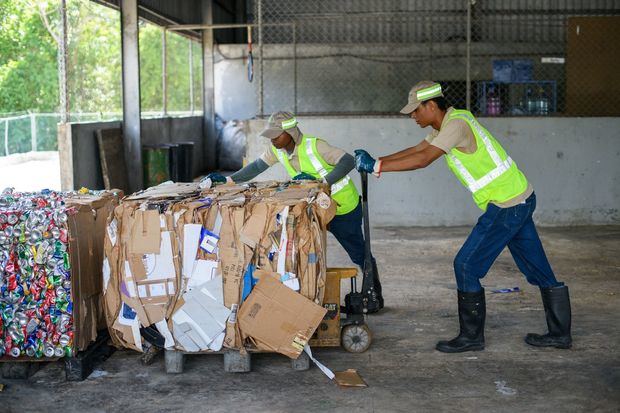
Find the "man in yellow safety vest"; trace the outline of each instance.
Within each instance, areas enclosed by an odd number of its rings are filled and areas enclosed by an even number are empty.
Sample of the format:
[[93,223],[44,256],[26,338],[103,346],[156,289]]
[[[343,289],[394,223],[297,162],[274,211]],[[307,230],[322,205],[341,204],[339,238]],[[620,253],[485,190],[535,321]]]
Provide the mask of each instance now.
[[546,256],[532,219],[536,203],[536,198],[531,184],[495,138],[474,117],[469,111],[448,107],[440,84],[430,81],[421,81],[410,90],[407,104],[400,112],[413,118],[422,129],[430,125],[434,130],[419,144],[396,153],[375,159],[363,150],[356,150],[356,169],[380,176],[383,172],[415,170],[426,167],[443,155],[449,168],[471,193],[475,202],[483,213],[454,260],[454,269],[456,277],[460,331],[455,339],[437,342],[436,350],[449,353],[480,350],[484,348],[484,327],[486,312],[484,289],[480,282],[504,248],[508,247],[518,267],[530,283],[540,288],[549,332],[543,335],[529,333],[524,340],[530,345],[542,347],[571,348],[571,312],[568,287],[557,281]]
[[[251,180],[278,162],[282,164],[293,180],[319,180],[331,185],[331,196],[337,205],[336,215],[327,228],[340,243],[354,263],[363,268],[365,255],[364,240],[362,229],[362,210],[358,192],[348,173],[354,168],[355,162],[354,157],[341,149],[330,145],[322,139],[302,133],[299,128],[297,120],[293,113],[281,111],[270,115],[268,126],[260,135],[271,140],[270,148],[257,159],[230,176],[225,177],[217,173],[212,173],[206,176],[214,183],[235,182],[243,182]],[[368,312],[376,312],[383,307],[383,299],[375,261],[372,257],[375,289],[367,304]]]

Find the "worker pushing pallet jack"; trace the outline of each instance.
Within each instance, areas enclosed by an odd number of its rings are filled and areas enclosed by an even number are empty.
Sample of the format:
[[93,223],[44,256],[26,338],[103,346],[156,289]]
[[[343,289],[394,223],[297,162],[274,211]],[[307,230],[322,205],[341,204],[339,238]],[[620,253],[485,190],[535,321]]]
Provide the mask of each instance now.
[[[353,262],[363,269],[364,277],[360,294],[355,289],[355,284],[352,279],[352,292],[347,297],[345,306],[348,314],[374,313],[383,308],[384,303],[376,263],[370,251],[370,244],[367,199],[367,182],[366,175],[362,174],[363,190],[362,202],[355,185],[348,174],[355,166],[355,158],[343,150],[328,144],[325,140],[300,132],[295,114],[279,111],[270,116],[267,127],[260,135],[271,140],[271,146],[258,158],[240,170],[227,177],[217,173],[210,173],[206,178],[213,184],[247,182],[277,163],[281,163],[293,180],[321,180],[331,186],[331,197],[337,204],[336,215],[329,225],[328,229],[343,247]],[[362,232],[362,221],[364,221],[364,232]]]

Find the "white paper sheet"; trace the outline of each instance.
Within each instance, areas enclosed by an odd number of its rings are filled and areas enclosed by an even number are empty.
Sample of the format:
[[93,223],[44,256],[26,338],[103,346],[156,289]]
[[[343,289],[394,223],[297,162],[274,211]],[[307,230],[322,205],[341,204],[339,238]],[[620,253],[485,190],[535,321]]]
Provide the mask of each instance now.
[[335,375],[330,369],[321,363],[316,359],[313,357],[312,352],[308,344],[304,348],[304,350],[308,355],[310,358],[317,366],[330,380],[334,379]]
[[183,295],[184,304],[172,315],[174,336],[185,348],[196,346],[203,350],[208,349],[220,349],[223,342],[221,335],[225,332],[226,322],[232,311],[223,305],[223,293],[222,278],[218,277],[201,285]]
[[196,259],[196,255],[199,243],[202,224],[184,224],[183,249],[183,269],[182,273],[184,277],[189,278],[191,277]]
[[172,335],[165,320],[161,320],[155,324],[159,332],[161,333],[165,340],[164,347],[168,349],[174,347],[174,340]]
[[286,226],[287,219],[289,210],[289,206],[286,206],[280,214],[281,218],[282,226],[281,236],[279,250],[277,266],[277,271],[280,275],[285,273],[286,254],[288,239],[287,235]]
[[107,289],[110,279],[111,270],[109,264],[108,258],[104,258],[102,266],[103,284],[103,291],[104,293]]
[[196,288],[198,286],[210,281],[217,276],[218,268],[218,262],[211,260],[196,260],[194,265],[194,269],[190,279],[188,283],[188,289]]
[[173,254],[171,242],[171,232],[167,231],[161,232],[160,254],[143,254],[143,260],[148,280],[156,280],[174,278],[176,273],[174,265]]
[[209,349],[213,351],[217,351],[221,350],[225,336],[225,332],[223,332],[218,336],[208,345]]

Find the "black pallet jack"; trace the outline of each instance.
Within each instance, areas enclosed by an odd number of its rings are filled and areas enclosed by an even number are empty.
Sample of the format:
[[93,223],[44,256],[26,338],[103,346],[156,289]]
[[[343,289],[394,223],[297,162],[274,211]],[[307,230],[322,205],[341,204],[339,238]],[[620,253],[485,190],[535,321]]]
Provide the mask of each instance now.
[[361,291],[358,292],[357,287],[356,277],[351,277],[351,292],[345,296],[345,306],[340,310],[347,315],[341,319],[343,344],[346,349],[349,340],[353,346],[366,349],[370,344],[370,332],[365,323],[365,314],[378,312],[384,305],[376,262],[372,257],[370,241],[370,231],[368,201],[368,178],[366,172],[360,172],[362,187],[362,203],[365,249],[365,256]]

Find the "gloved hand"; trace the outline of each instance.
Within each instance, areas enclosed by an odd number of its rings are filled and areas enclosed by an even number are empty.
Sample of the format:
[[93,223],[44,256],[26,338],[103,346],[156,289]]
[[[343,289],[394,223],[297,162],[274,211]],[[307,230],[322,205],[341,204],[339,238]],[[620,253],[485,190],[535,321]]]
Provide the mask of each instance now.
[[355,161],[356,169],[360,172],[374,173],[374,170],[376,161],[367,151],[360,149],[354,151],[355,155]]
[[199,184],[199,187],[203,189],[205,188],[209,188],[216,185],[226,183],[227,181],[226,177],[216,172],[207,175],[206,177],[202,178]]
[[316,180],[316,178],[309,174],[304,172],[302,172],[300,173],[294,177],[293,176],[293,180]]

